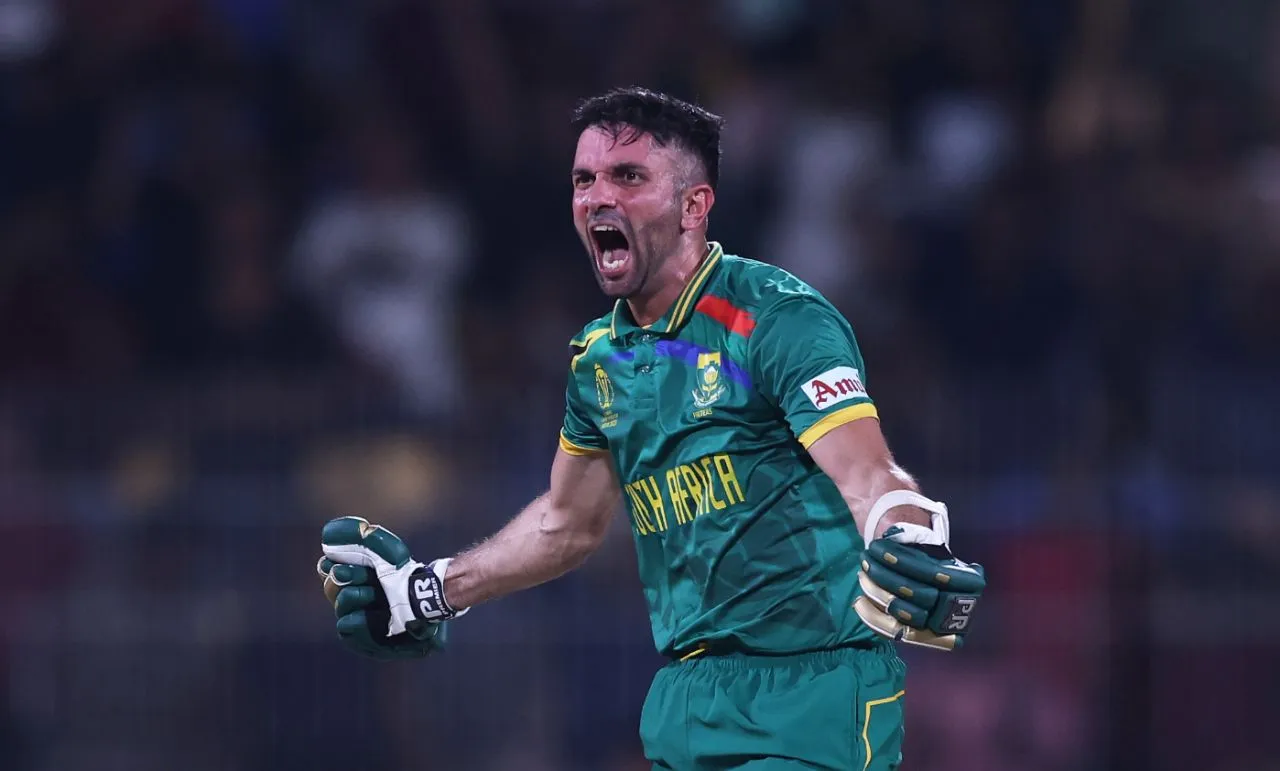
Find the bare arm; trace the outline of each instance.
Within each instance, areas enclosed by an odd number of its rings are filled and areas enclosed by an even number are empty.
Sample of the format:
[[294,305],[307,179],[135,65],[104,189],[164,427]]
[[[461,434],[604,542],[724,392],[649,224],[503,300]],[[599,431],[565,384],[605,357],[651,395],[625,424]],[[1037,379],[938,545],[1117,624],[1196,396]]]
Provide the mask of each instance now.
[[550,581],[579,566],[600,546],[622,493],[609,454],[573,455],[559,448],[553,461],[549,491],[538,497],[496,534],[452,560],[445,576],[445,596],[454,608],[465,608]]
[[[869,542],[881,537],[891,524],[904,523],[903,539],[880,540],[863,554],[858,575],[859,595],[854,602],[854,610],[867,626],[888,639],[943,650],[960,648],[968,628],[970,616],[985,586],[985,575],[980,565],[964,563],[953,558],[946,543],[948,529],[944,507],[938,527],[934,529],[930,512],[909,503],[888,509],[871,534],[863,536]],[[909,475],[894,462],[876,419],[862,418],[837,427],[808,447],[818,465],[833,479],[852,512],[860,534],[865,531],[869,513],[882,495],[897,490],[920,491]],[[919,503],[925,507],[938,503],[924,499]]]
[[[882,495],[893,490],[904,489],[921,492],[912,477],[895,462],[882,433],[879,421],[873,418],[863,418],[846,423],[828,432],[809,447],[809,452],[819,466],[836,484],[852,513],[859,532],[863,532],[870,509]],[[904,505],[890,509],[881,520],[872,536],[877,537],[893,523],[904,522],[930,527],[930,513],[914,506]]]

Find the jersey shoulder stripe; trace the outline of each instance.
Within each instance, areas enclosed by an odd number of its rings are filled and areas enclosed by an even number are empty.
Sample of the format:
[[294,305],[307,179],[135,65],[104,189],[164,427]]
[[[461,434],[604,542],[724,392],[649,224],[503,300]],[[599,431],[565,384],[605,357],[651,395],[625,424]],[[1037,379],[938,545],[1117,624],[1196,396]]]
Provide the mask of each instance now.
[[738,306],[728,299],[712,294],[707,294],[702,297],[695,307],[696,311],[708,317],[722,325],[731,333],[745,338],[749,338],[756,325],[754,314],[749,310]]
[[825,297],[809,284],[783,268],[753,259],[727,254],[723,260],[724,274],[722,280],[708,290],[696,307],[697,311],[721,324],[732,333],[748,339],[770,313],[797,300],[829,304]]
[[587,324],[569,343],[570,362],[571,370],[576,371],[580,361],[602,340],[609,337],[612,312]]
[[571,369],[576,371],[579,360],[584,357],[595,343],[608,336],[609,330],[607,329],[593,330],[585,335],[582,339],[571,341],[570,347],[571,359]]

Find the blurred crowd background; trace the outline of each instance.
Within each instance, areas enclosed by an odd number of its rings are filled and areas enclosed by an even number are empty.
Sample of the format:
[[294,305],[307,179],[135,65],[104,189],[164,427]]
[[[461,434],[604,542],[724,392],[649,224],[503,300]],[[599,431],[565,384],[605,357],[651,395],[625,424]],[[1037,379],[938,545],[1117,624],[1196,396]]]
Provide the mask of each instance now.
[[570,110],[577,99],[615,85],[644,84],[696,100],[727,117],[723,176],[711,233],[728,251],[784,265],[828,294],[852,319],[868,363],[868,382],[899,460],[954,511],[955,551],[987,566],[994,585],[965,652],[946,656],[911,653],[905,768],[963,771],[1276,771],[1274,686],[1280,676],[1280,142],[1280,6],[1264,0],[507,0],[3,0],[0,10],[0,764],[5,771],[266,771],[305,769],[643,770],[635,724],[656,667],[625,517],[586,568],[551,585],[478,609],[455,626],[450,654],[421,663],[372,665],[340,648],[313,568],[323,521],[350,512],[388,523],[427,558],[458,550],[495,529],[544,486],[562,414],[569,336],[606,309],[570,223]]

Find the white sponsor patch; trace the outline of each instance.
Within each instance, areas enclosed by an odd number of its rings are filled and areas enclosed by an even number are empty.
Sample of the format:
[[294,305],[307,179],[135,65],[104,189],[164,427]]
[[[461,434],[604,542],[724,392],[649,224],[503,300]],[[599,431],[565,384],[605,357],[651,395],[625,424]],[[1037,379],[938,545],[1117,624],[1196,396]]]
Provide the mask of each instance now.
[[845,365],[831,369],[806,382],[801,388],[816,408],[824,410],[836,404],[868,395],[864,387],[857,369]]

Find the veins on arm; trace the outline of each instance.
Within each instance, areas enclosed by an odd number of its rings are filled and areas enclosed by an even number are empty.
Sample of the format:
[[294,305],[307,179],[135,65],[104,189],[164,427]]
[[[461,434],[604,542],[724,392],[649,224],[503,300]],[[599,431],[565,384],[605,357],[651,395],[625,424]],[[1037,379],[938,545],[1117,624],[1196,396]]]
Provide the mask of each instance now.
[[621,491],[609,453],[570,454],[560,449],[553,463],[549,490],[535,499],[497,533],[454,558],[445,575],[445,597],[454,608],[465,608],[550,581],[579,566],[599,547],[607,531],[609,520],[619,504]]
[[[877,500],[887,492],[904,489],[920,492],[917,482],[894,460],[885,440],[878,419],[869,417],[852,421],[833,429],[809,446],[809,452],[821,469],[834,481],[851,511],[859,532],[863,530],[870,510]],[[877,537],[893,523],[903,522],[930,527],[931,514],[914,506],[904,505],[889,510],[881,520],[872,538]]]

